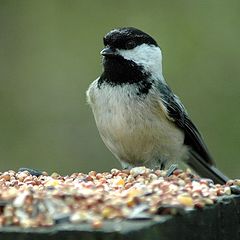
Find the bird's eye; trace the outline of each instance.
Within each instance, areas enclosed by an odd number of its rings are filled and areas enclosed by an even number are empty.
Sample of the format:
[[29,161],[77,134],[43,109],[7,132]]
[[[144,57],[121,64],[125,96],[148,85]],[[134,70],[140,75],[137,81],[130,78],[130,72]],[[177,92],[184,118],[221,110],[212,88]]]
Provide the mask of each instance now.
[[104,46],[106,46],[107,45],[107,41],[105,37],[104,36],[103,41]]
[[126,43],[126,49],[134,49],[132,48],[136,47],[136,42],[134,41],[130,41]]

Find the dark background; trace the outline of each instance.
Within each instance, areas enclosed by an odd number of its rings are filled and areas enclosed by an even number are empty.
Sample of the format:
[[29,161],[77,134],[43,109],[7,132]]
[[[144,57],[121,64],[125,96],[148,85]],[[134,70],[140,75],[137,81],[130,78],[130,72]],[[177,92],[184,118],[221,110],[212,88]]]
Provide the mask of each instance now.
[[120,166],[102,142],[98,134],[90,108],[86,103],[85,92],[89,85],[101,72],[101,59],[99,53],[102,47],[102,38],[104,34],[115,27],[132,26],[142,29],[154,37],[162,47],[164,75],[168,83],[183,101],[191,117],[202,133],[219,167],[231,177],[239,177],[240,167],[240,115],[239,111],[240,93],[240,1],[209,0],[205,1],[113,1],[40,0],[31,0],[0,0],[0,141],[0,170],[15,169],[24,166],[67,174],[78,171],[86,172],[92,169],[103,171]]

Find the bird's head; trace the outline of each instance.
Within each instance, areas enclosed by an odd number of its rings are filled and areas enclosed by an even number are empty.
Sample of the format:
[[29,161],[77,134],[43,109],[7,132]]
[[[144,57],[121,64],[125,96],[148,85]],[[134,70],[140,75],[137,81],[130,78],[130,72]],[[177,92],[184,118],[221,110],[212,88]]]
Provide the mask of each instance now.
[[162,56],[161,51],[156,41],[149,35],[135,28],[131,27],[125,27],[123,28],[115,29],[106,34],[103,40],[105,48],[100,52],[103,57],[103,62],[104,70],[109,72],[110,71],[118,72],[119,73],[133,71],[137,71],[137,68],[146,73],[151,75],[155,75],[162,74]]

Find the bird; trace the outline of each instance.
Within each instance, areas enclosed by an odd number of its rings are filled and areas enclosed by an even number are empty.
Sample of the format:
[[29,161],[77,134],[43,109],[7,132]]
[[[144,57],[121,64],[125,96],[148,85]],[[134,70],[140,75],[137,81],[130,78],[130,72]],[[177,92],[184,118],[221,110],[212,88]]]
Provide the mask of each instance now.
[[137,166],[144,166],[153,169],[164,169],[172,163],[177,163],[181,161],[186,164],[202,177],[211,179],[216,183],[225,184],[229,179],[216,167],[202,136],[190,118],[184,106],[177,95],[175,95],[164,79],[162,69],[162,56],[161,49],[157,42],[148,34],[134,27],[122,27],[111,30],[103,38],[104,49],[100,52],[102,56],[103,73],[91,83],[86,93],[88,102],[92,110],[98,130],[103,141],[107,147],[120,162],[123,168],[130,169]]

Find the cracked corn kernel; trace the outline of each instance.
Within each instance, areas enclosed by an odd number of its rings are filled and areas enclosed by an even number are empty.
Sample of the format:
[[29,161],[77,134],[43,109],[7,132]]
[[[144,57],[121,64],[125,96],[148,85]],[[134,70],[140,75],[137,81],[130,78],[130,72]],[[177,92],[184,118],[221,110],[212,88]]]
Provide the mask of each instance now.
[[179,202],[181,204],[185,206],[192,207],[194,205],[192,197],[185,195],[179,195],[177,198],[177,199]]

